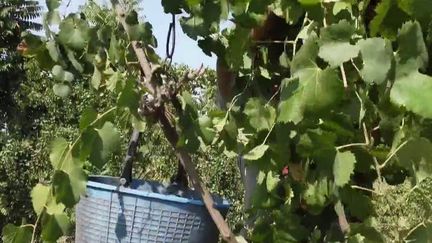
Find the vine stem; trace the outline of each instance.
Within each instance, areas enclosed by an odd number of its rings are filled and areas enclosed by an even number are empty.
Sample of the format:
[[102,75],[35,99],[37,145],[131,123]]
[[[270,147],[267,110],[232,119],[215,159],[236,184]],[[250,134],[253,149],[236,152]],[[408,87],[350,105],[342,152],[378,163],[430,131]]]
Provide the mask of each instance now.
[[35,242],[36,230],[40,220],[41,216],[43,212],[41,212],[38,216],[34,225],[33,224],[33,229],[31,241],[29,242],[33,243]]
[[266,136],[263,142],[262,141],[262,145],[264,145],[269,137],[274,128],[276,124],[276,122],[274,122],[272,126]]
[[388,158],[379,166],[380,169],[384,168],[387,164],[392,158],[394,156],[395,156],[398,151],[408,143],[408,141],[406,141],[404,142],[397,147],[393,152],[389,154]]
[[420,227],[422,227],[420,226],[426,227],[425,222],[423,221],[421,222],[410,230],[406,235],[405,239],[405,241],[407,237]]
[[349,144],[343,145],[336,147],[337,150],[341,150],[346,148],[360,146],[367,146],[370,144],[366,143],[353,143]]
[[[178,135],[175,127],[173,127],[165,112],[165,108],[162,104],[156,111],[155,115],[156,115],[165,136],[175,151],[176,155],[189,176],[191,182],[195,189],[199,192],[210,215],[222,236],[223,240],[232,243],[237,243],[235,236],[219,211],[214,208],[215,203],[207,188],[201,180],[189,154],[182,149],[177,147]],[[132,41],[133,49],[141,67],[145,80],[146,86],[151,88],[150,91],[156,92],[158,87],[152,80],[151,66],[142,47],[142,45],[135,41]],[[118,2],[118,0],[111,0],[113,6],[119,19],[125,30],[128,30],[129,27],[125,20],[125,14]],[[158,94],[153,93],[156,98]]]
[[340,70],[341,72],[344,85],[344,88],[347,89],[348,87],[348,83],[345,71],[343,64],[343,62],[340,66]]
[[378,195],[382,195],[382,194],[371,189],[355,185],[351,185],[351,188],[356,189],[357,189],[373,193]]

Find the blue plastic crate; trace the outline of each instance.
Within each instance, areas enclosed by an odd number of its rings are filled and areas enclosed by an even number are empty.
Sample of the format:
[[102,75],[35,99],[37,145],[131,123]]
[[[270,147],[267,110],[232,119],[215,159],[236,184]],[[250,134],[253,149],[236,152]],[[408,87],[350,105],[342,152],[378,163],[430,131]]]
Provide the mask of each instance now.
[[[166,193],[167,189],[164,185],[152,181],[134,180],[129,188],[119,187],[119,178],[94,176],[89,178],[86,196],[82,197],[76,208],[76,235],[75,239],[77,243],[112,242],[130,243],[147,242],[203,242],[207,243],[218,242],[219,233],[217,229],[199,196],[195,191],[186,191],[182,197]],[[214,197],[216,203],[215,207],[225,216],[229,207],[229,202],[218,197]]]

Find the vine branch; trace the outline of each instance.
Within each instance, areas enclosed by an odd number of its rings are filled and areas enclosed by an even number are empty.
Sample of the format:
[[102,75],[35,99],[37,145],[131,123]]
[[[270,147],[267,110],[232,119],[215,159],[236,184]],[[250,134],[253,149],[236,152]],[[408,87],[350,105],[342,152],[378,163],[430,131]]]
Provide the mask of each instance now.
[[[194,187],[201,195],[205,205],[209,213],[221,234],[223,239],[228,242],[237,242],[234,235],[218,210],[214,208],[215,203],[209,191],[201,181],[191,159],[190,155],[180,148],[177,147],[178,135],[176,129],[172,125],[166,114],[164,104],[154,110],[154,114],[158,120],[165,136],[174,149],[177,156],[190,178],[191,182]],[[151,66],[146,56],[144,51],[139,43],[135,41],[132,42],[133,49],[142,69],[146,85],[146,87],[151,87],[150,91],[153,91],[153,96],[157,91],[158,87],[152,80]],[[112,3],[116,10],[116,12],[125,31],[129,28],[125,20],[125,15],[117,0],[112,0]]]

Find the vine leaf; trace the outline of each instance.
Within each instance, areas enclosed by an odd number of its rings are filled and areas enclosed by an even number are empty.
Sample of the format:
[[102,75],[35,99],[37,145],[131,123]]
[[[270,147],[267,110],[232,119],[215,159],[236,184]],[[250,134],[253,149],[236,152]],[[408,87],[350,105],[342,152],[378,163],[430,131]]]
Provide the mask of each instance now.
[[293,76],[295,75],[297,71],[302,69],[305,68],[311,67],[315,67],[316,65],[315,61],[318,55],[319,49],[319,47],[316,39],[317,39],[316,35],[312,34],[305,42],[304,44],[297,53],[294,57],[291,63],[291,71]]
[[414,17],[418,20],[425,20],[429,19],[432,15],[432,10],[430,7],[430,1],[426,0],[398,0],[398,6],[403,10],[410,15]]
[[246,104],[244,112],[248,117],[249,122],[252,127],[256,129],[257,132],[264,130],[270,130],[274,123],[276,118],[276,113],[275,109],[271,106],[266,104],[262,99],[256,98],[251,98]]
[[52,165],[54,169],[59,169],[61,166],[61,164],[66,152],[69,148],[69,144],[65,139],[61,138],[57,138],[52,142],[51,147],[51,151],[49,157]]
[[330,183],[328,179],[324,177],[325,178],[321,178],[313,183],[308,183],[307,186],[306,190],[304,191],[303,198],[308,206],[308,210],[311,214],[318,215],[324,208],[324,207],[328,205],[329,201],[328,199],[331,194],[330,188]]
[[396,38],[398,29],[402,26],[403,23],[409,19],[408,15],[398,7],[397,1],[391,0],[382,0],[377,6],[375,10],[376,14],[370,23],[370,31],[371,35],[375,37],[379,34],[389,39],[393,40]]
[[33,228],[29,226],[16,226],[12,224],[7,224],[4,228],[3,226],[2,235],[2,241],[5,243],[30,243],[31,241]]
[[323,59],[330,64],[331,67],[335,67],[339,66],[343,63],[357,56],[359,52],[359,46],[351,45],[349,42],[355,30],[353,25],[346,21],[347,20],[343,20],[338,23],[331,25],[321,30],[320,47],[318,55]]
[[299,18],[300,19],[304,12],[299,2],[295,1],[277,0],[271,5],[271,7],[273,12],[277,15],[281,17],[285,18],[286,22],[290,24],[294,24],[298,22]]
[[40,215],[42,212],[45,206],[51,191],[49,186],[46,186],[39,183],[33,188],[31,192],[31,196],[32,200],[33,208],[37,215]]
[[42,222],[44,226],[42,229],[42,239],[47,242],[56,242],[57,239],[63,235],[68,235],[70,231],[71,227],[71,223],[68,217],[65,213],[60,213],[62,214],[55,214],[53,215],[45,214],[43,218]]
[[396,153],[396,155],[400,165],[413,173],[418,183],[428,177],[432,175],[432,144],[427,138],[420,138],[412,139]]
[[324,44],[320,47],[319,56],[320,57],[324,60],[329,63],[331,67],[336,67],[349,60],[358,56],[359,51],[358,47],[347,42],[329,42],[331,43],[326,43]]
[[102,128],[98,129],[91,129],[88,133],[92,135],[84,137],[88,140],[83,142],[92,149],[90,154],[89,161],[98,168],[102,168],[108,160],[112,153],[118,150],[120,145],[120,135],[119,133],[112,123],[106,121]]
[[86,176],[82,168],[76,166],[65,171],[57,170],[54,175],[53,182],[54,194],[57,202],[61,202],[62,203],[69,208],[73,207],[79,200],[81,195],[85,192],[86,186]]
[[92,107],[85,109],[81,115],[80,119],[79,126],[81,132],[85,130],[97,117],[97,113]]
[[339,152],[339,150],[336,154],[335,160],[333,168],[333,172],[336,185],[342,187],[349,182],[350,178],[354,171],[354,166],[356,162],[354,154],[348,151],[346,152]]
[[418,72],[416,60],[412,59],[406,64],[397,68],[399,68],[397,76],[393,86],[390,93],[390,98],[392,102],[398,105],[406,108],[406,109],[426,118],[432,118],[432,106],[426,105],[432,98],[432,77]]
[[268,145],[262,145],[264,144],[260,145],[259,145],[254,148],[247,153],[243,155],[243,158],[247,160],[257,160],[261,158],[265,153],[269,147]]
[[399,46],[398,51],[399,62],[402,64],[408,63],[411,59],[415,59],[417,63],[417,67],[421,69],[426,69],[428,62],[428,53],[426,45],[424,41],[422,30],[420,24],[417,22],[406,22],[400,29],[397,41]]
[[283,80],[281,90],[281,101],[279,105],[279,113],[278,122],[290,122],[299,123],[303,118],[304,113],[308,112],[313,113],[325,112],[329,110],[340,101],[343,95],[343,86],[342,82],[339,78],[337,72],[333,69],[328,68],[323,70],[318,67],[311,67],[302,69],[296,72],[296,78]]
[[426,224],[420,225],[419,227],[415,229],[406,237],[405,242],[430,242],[430,239],[432,239],[432,224],[428,223]]
[[370,39],[360,40],[357,44],[359,47],[363,62],[363,67],[360,71],[364,81],[370,84],[382,84],[386,79],[389,71],[391,67],[393,54],[390,43],[385,40],[381,38],[368,38]]

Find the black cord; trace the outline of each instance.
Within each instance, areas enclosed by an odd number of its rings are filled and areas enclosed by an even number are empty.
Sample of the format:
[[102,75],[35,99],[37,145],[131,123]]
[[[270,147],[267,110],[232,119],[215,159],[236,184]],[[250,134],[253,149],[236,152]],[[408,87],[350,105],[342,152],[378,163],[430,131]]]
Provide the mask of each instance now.
[[[175,18],[175,14],[172,14],[172,21],[169,26],[168,35],[167,33],[166,50],[166,55],[169,60],[170,58],[170,63],[169,63],[171,66],[172,59],[174,54],[176,42],[176,29]],[[170,46],[170,42],[172,42],[171,45],[171,49]]]

